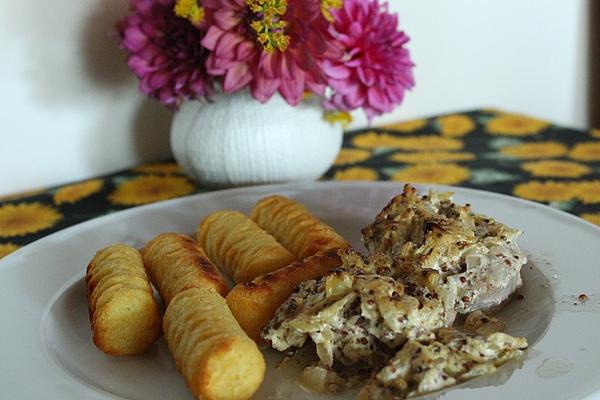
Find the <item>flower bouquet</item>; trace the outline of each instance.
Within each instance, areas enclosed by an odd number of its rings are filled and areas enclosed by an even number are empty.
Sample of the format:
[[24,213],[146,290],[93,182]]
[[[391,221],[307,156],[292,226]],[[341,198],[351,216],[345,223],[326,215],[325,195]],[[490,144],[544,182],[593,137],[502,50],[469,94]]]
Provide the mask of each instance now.
[[[348,121],[349,112],[362,108],[369,119],[392,110],[402,102],[405,91],[414,85],[410,55],[405,46],[409,39],[398,27],[398,17],[376,0],[131,0],[131,11],[118,25],[121,44],[128,54],[128,65],[140,80],[140,90],[177,111],[171,133],[171,144],[176,158],[186,172],[200,181],[218,183],[248,183],[316,178],[331,165],[341,144],[341,129],[325,122]],[[312,160],[288,167],[292,174],[285,172],[286,167],[257,162],[256,158],[279,158],[289,162],[299,151]],[[326,165],[314,168],[317,148],[322,152],[329,140],[333,149],[322,157]],[[252,145],[260,142],[268,145],[241,161],[240,154],[250,152]],[[224,160],[228,165],[218,165],[217,159],[236,153],[239,160]],[[252,176],[235,176],[231,171],[236,162],[243,174]],[[316,144],[305,143],[313,133]],[[195,165],[208,160],[212,167]],[[340,133],[323,134],[329,129]],[[261,171],[249,171],[258,166]],[[207,137],[209,130],[215,137]]]

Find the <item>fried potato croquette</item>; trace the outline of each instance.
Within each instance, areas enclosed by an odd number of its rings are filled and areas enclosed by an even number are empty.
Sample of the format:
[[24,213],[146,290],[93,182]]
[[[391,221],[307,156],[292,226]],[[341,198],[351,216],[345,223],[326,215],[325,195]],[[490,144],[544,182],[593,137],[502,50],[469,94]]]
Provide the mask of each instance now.
[[265,361],[257,346],[242,330],[228,308],[225,300],[211,288],[193,288],[181,292],[173,298],[164,315],[163,326],[166,341],[180,372],[184,377],[190,390],[198,398],[208,400],[240,400],[250,398],[263,381],[265,369]]
[[226,298],[227,304],[240,325],[250,338],[258,342],[260,338],[260,331],[274,315],[277,309],[293,292],[300,283],[306,280],[315,279],[326,274],[329,270],[341,266],[341,259],[337,254],[337,250],[334,249],[314,255],[304,260],[295,262],[286,267],[259,277],[250,282],[238,284],[231,291]]
[[260,227],[270,234],[296,257],[301,260],[320,251],[336,248],[345,248],[349,246],[348,242],[343,238],[332,228],[310,214],[304,206],[283,196],[275,195],[263,199],[258,202],[251,213],[251,219]]
[[199,224],[197,232],[197,239],[206,251],[209,257],[233,279],[236,283],[249,281],[260,275],[273,271],[288,265],[295,260],[294,255],[287,250],[270,235],[261,229],[253,222],[243,214],[239,212],[226,210],[213,213],[208,216]]
[[207,256],[203,249],[192,239],[188,236],[176,233],[162,233],[147,243],[142,252],[143,260],[152,282],[159,292],[164,303],[168,305],[174,296],[180,292],[190,288],[199,287],[212,287],[224,297],[228,291],[228,286],[220,272]]
[[161,315],[157,304],[139,252],[135,249],[123,244],[116,244],[98,251],[87,267],[86,278],[88,305],[94,344],[103,352],[113,355],[129,355],[142,353],[150,347],[161,334]]

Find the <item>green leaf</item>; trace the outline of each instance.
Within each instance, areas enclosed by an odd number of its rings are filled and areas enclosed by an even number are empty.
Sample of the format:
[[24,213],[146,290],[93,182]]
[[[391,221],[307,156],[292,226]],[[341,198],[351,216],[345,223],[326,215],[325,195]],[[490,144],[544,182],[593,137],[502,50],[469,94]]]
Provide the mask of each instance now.
[[576,201],[574,200],[570,200],[568,201],[561,201],[563,202],[557,201],[551,202],[550,201],[549,206],[565,211],[570,211],[575,205]]
[[373,150],[373,155],[376,156],[382,155],[390,153],[395,149],[391,147],[378,147]]
[[503,172],[490,168],[484,168],[471,171],[470,182],[474,184],[481,185],[487,185],[500,182],[512,181],[517,179],[519,176],[512,174]]
[[123,175],[119,175],[117,176],[116,176],[111,179],[114,185],[117,186],[127,181],[134,179],[136,176]]
[[405,168],[391,167],[380,168],[380,172],[388,176],[392,176],[393,175],[397,172]]
[[500,137],[492,139],[488,142],[488,143],[490,147],[491,147],[495,149],[500,149],[505,147],[517,145],[522,143],[522,139],[511,138]]
[[497,152],[494,152],[490,153],[485,153],[479,154],[479,158],[483,159],[492,160],[510,161],[514,161],[515,159],[514,157],[509,155]]

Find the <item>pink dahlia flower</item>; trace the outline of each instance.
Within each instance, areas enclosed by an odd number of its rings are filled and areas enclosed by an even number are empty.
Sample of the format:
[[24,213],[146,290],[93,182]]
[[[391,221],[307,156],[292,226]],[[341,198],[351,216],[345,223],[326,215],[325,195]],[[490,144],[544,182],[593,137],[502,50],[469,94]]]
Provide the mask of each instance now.
[[211,52],[207,60],[207,69],[209,74],[223,77],[223,91],[234,92],[249,85],[253,97],[262,102],[267,102],[277,90],[289,104],[296,105],[301,101],[306,90],[323,96],[326,85],[326,78],[318,66],[320,60],[341,57],[342,52],[328,30],[329,24],[321,12],[321,0],[203,0],[202,5],[205,11],[206,22],[209,27],[202,43]]
[[129,52],[128,65],[140,80],[140,90],[144,93],[158,98],[161,103],[171,107],[177,107],[182,100],[201,97],[212,94],[211,78],[206,72],[205,63],[209,52],[200,44],[204,32],[189,21],[174,14],[175,0],[131,0],[131,13],[122,20],[118,26],[121,38],[121,46]]
[[326,103],[327,108],[349,111],[362,107],[365,111],[369,119],[389,111],[402,102],[405,90],[412,88],[414,84],[412,70],[413,64],[408,50],[404,46],[410,40],[403,31],[398,31],[398,15],[388,13],[387,3],[382,6],[377,0],[345,0],[343,8],[331,11],[334,18],[330,33],[344,46],[345,55],[339,59],[331,58],[320,63],[321,67],[328,78],[328,84],[333,89],[333,93]]

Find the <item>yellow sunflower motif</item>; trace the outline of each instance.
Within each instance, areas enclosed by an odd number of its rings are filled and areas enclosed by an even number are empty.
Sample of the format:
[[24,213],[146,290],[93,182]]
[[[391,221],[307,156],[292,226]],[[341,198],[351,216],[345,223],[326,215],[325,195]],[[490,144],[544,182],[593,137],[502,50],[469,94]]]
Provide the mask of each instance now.
[[528,143],[504,147],[500,149],[500,153],[519,159],[538,159],[560,157],[566,155],[569,149],[563,144],[559,142],[547,141],[548,142]]
[[375,131],[371,131],[355,136],[352,140],[353,146],[370,149],[381,147],[390,147],[395,143],[396,137],[385,133],[379,134]]
[[387,133],[378,133],[374,131],[370,131],[365,133],[355,136],[352,140],[353,145],[357,147],[371,149],[383,147],[396,147],[397,143],[398,137]]
[[600,129],[593,129],[590,131],[590,135],[595,138],[600,138]]
[[386,133],[379,134],[375,132],[368,132],[368,133],[356,136],[353,140],[354,146],[362,148],[395,148],[409,151],[413,150],[417,151],[422,150],[456,150],[461,149],[464,145],[462,141],[452,138],[448,138],[434,135],[416,136],[397,137]]
[[148,175],[149,176],[141,176],[122,183],[118,186],[114,192],[109,195],[109,199],[113,204],[122,205],[136,205],[145,204],[177,197],[189,194],[195,191],[196,187],[184,177]]
[[347,148],[342,148],[339,153],[336,160],[335,159],[334,165],[343,165],[356,163],[361,162],[370,158],[371,156],[371,152],[367,150]]
[[534,176],[539,177],[554,177],[577,178],[590,173],[593,170],[584,164],[574,162],[553,160],[540,161],[523,163],[521,167],[524,171],[528,172]]
[[19,249],[21,246],[16,245],[11,243],[8,243],[4,244],[0,244],[0,259],[6,256]]
[[182,173],[180,166],[173,162],[168,163],[153,163],[140,166],[131,170],[134,172],[152,174],[175,174]]
[[410,132],[424,128],[427,124],[427,120],[423,119],[416,119],[418,120],[413,120],[405,122],[392,124],[384,126],[384,128],[405,133]]
[[469,117],[465,115],[456,114],[458,115],[451,115],[443,117],[440,117],[436,120],[439,125],[440,132],[445,136],[457,137],[461,137],[471,132],[475,129],[475,122]]
[[51,227],[63,217],[56,209],[49,206],[35,202],[37,203],[24,203],[15,205],[11,204],[6,204],[0,207],[0,237],[6,237],[21,236],[37,232]]
[[548,122],[528,117],[515,114],[505,114],[493,118],[488,121],[486,128],[488,133],[497,135],[516,136],[536,135],[551,125]]
[[580,200],[585,204],[593,204],[600,203],[600,180],[592,180],[594,181],[589,181],[573,182],[572,184],[576,193],[576,197]]
[[581,214],[581,218],[582,218],[590,222],[599,226],[600,226],[600,213],[585,213]]
[[55,204],[59,205],[65,203],[74,203],[93,194],[98,192],[103,186],[104,182],[100,179],[96,179],[76,184],[65,186],[57,190],[53,197]]
[[389,158],[389,160],[404,163],[432,163],[445,162],[468,161],[476,159],[474,153],[464,152],[431,151],[433,152],[394,153]]
[[371,168],[359,167],[351,167],[341,170],[337,171],[334,176],[334,180],[361,180],[372,181],[378,179],[378,172]]
[[513,194],[519,197],[531,200],[545,202],[550,202],[554,201],[558,202],[571,200],[575,197],[576,193],[572,186],[565,182],[547,181],[545,182],[535,181],[517,184],[513,190]]
[[407,167],[397,172],[391,176],[391,179],[396,181],[420,183],[426,183],[447,184],[449,185],[461,183],[469,179],[470,174],[469,169],[453,163],[433,163],[429,164],[419,164]]
[[600,161],[600,141],[596,141],[594,142],[585,142],[577,143],[569,153],[569,157],[576,160],[585,161]]

